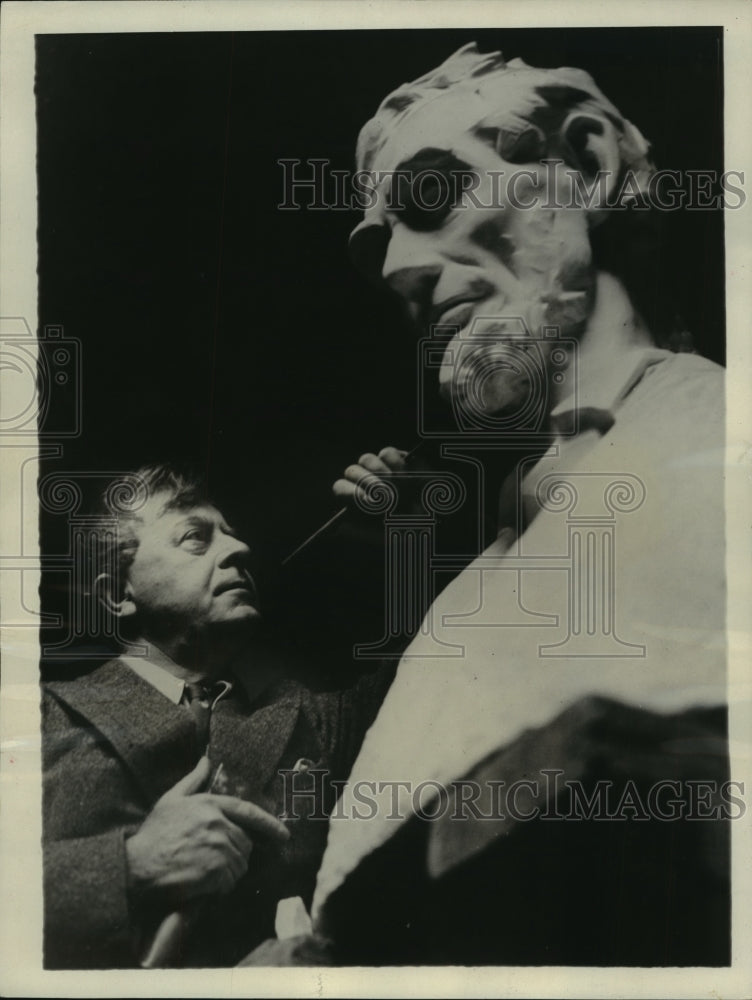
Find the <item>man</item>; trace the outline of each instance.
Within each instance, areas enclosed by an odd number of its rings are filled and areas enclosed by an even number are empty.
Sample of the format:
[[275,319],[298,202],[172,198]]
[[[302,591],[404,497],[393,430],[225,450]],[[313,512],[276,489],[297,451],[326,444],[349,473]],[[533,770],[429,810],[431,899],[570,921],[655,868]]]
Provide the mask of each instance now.
[[44,758],[45,960],[47,968],[233,965],[273,931],[278,900],[297,897],[309,900],[326,835],[326,815],[336,796],[335,781],[344,779],[390,678],[382,672],[366,677],[347,692],[313,694],[269,664],[256,645],[260,624],[256,591],[248,569],[249,551],[205,494],[200,482],[164,466],[150,466],[108,488],[97,596],[118,622],[127,644],[122,655],[82,677],[45,683],[43,710]]
[[[377,193],[351,238],[355,260],[401,297],[419,328],[444,347],[438,378],[460,426],[503,443],[503,435],[536,428],[553,442],[543,458],[522,461],[499,498],[499,538],[441,593],[408,650],[338,805],[313,901],[315,936],[281,949],[261,949],[255,960],[368,964],[723,964],[729,962],[728,829],[725,707],[722,369],[697,355],[664,349],[686,346],[686,335],[670,325],[656,294],[650,215],[643,203],[654,171],[647,142],[581,70],[538,70],[468,45],[439,67],[388,96],[358,139],[358,169],[371,171]],[[340,495],[353,495],[365,476],[395,474],[394,455],[366,456],[336,486]],[[391,779],[380,794],[372,789],[369,821],[358,807],[370,782]],[[704,811],[692,797],[699,784],[706,790]],[[660,796],[671,790],[673,811]]]

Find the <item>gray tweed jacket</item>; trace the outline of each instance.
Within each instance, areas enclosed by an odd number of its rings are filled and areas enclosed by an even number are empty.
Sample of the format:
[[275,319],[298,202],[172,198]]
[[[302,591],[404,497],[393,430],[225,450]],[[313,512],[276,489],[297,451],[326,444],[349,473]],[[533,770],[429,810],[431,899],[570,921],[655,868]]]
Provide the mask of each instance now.
[[[46,968],[104,968],[136,966],[143,947],[166,913],[154,907],[139,907],[128,897],[125,840],[138,828],[159,797],[194,767],[202,753],[192,716],[184,706],[175,705],[116,658],[83,677],[43,684],[43,817]],[[218,703],[211,718],[210,755],[214,764],[221,761],[231,779],[245,784],[244,796],[277,815],[289,809],[289,788],[296,789],[290,841],[282,848],[255,845],[248,872],[229,896],[205,901],[183,945],[177,964],[188,966],[228,966],[236,964],[254,946],[272,933],[277,900],[289,896],[310,897],[328,826],[326,816],[337,796],[332,782],[346,778],[364,734],[376,714],[394,671],[382,670],[366,676],[347,691],[314,693],[294,681],[282,680],[250,703],[243,693]],[[302,757],[316,764],[316,775],[284,780],[279,771],[293,769]]]

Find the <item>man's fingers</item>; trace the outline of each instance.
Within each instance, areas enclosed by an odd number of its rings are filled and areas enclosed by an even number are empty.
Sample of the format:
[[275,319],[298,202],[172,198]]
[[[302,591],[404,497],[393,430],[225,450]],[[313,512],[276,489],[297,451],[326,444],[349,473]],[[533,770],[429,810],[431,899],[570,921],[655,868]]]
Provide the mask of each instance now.
[[333,495],[349,501],[357,495],[367,506],[371,498],[369,490],[376,488],[388,477],[405,469],[407,452],[390,446],[381,450],[378,455],[367,453],[362,454],[357,462],[344,469],[343,477],[335,481],[332,487]]
[[233,847],[246,862],[252,850],[253,845],[252,841],[242,828],[235,823],[225,817],[227,825],[226,827],[228,839]]
[[228,895],[233,889],[238,879],[233,871],[228,866],[218,871],[214,877],[215,890],[218,895]]
[[379,452],[378,457],[391,471],[400,471],[404,469],[406,464],[407,451],[390,446],[384,448]]
[[378,475],[389,475],[391,470],[387,464],[378,456],[371,453],[364,453],[358,460],[358,465],[367,470]]
[[378,480],[379,476],[368,470],[363,466],[359,464],[354,464],[347,467],[344,472],[344,477],[350,482],[364,486],[368,480]]
[[[372,501],[368,492],[363,488],[361,479],[361,484],[357,484],[343,479],[339,479],[333,484],[332,489],[334,496],[349,503],[357,496],[359,502],[367,511],[369,503]],[[374,476],[368,477],[377,483],[383,481]]]
[[344,498],[349,498],[353,496],[357,489],[357,486],[353,483],[345,479],[337,479],[332,486],[332,491],[336,496]]
[[202,756],[194,768],[194,769],[177,782],[162,798],[172,798],[192,795],[202,790],[208,779],[211,771],[211,764],[207,756]]
[[[363,488],[362,481],[358,484],[344,480],[337,480],[333,485],[332,489],[335,496],[350,503],[356,496],[360,505],[367,510],[369,505],[372,501],[370,494]],[[376,477],[369,477],[376,483],[383,482]]]
[[237,824],[243,829],[257,836],[266,837],[281,843],[287,841],[290,836],[289,830],[278,819],[255,804],[244,801],[232,796],[213,795],[212,799],[228,819]]
[[[235,827],[236,832],[242,836],[247,846],[247,850],[245,848],[239,848],[228,829],[228,841],[225,855],[225,859],[235,879],[238,880],[245,874],[248,869],[248,860],[252,846],[250,842],[238,827]],[[234,824],[228,824],[228,826],[234,826]]]

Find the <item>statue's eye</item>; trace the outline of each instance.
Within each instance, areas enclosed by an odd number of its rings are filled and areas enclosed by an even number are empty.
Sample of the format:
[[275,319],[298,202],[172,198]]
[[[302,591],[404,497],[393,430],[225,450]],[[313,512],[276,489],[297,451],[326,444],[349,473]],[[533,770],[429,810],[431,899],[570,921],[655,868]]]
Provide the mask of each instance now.
[[461,200],[463,191],[474,186],[474,174],[469,165],[447,151],[426,149],[399,167],[393,179],[387,207],[391,213],[397,214],[402,222],[414,230],[425,231],[438,228]]

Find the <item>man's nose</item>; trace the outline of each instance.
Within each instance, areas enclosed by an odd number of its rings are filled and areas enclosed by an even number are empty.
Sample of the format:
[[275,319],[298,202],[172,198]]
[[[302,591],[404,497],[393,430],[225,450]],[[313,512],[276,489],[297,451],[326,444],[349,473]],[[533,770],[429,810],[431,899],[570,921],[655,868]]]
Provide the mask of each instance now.
[[222,567],[230,565],[246,565],[250,556],[250,548],[246,543],[239,539],[232,536],[225,536],[222,540],[220,552],[218,556],[218,565]]
[[433,290],[438,282],[444,265],[444,261],[429,233],[414,232],[402,224],[398,224],[393,229],[386,250],[382,266],[382,276],[385,282],[401,297],[407,302],[425,306],[430,303]]

